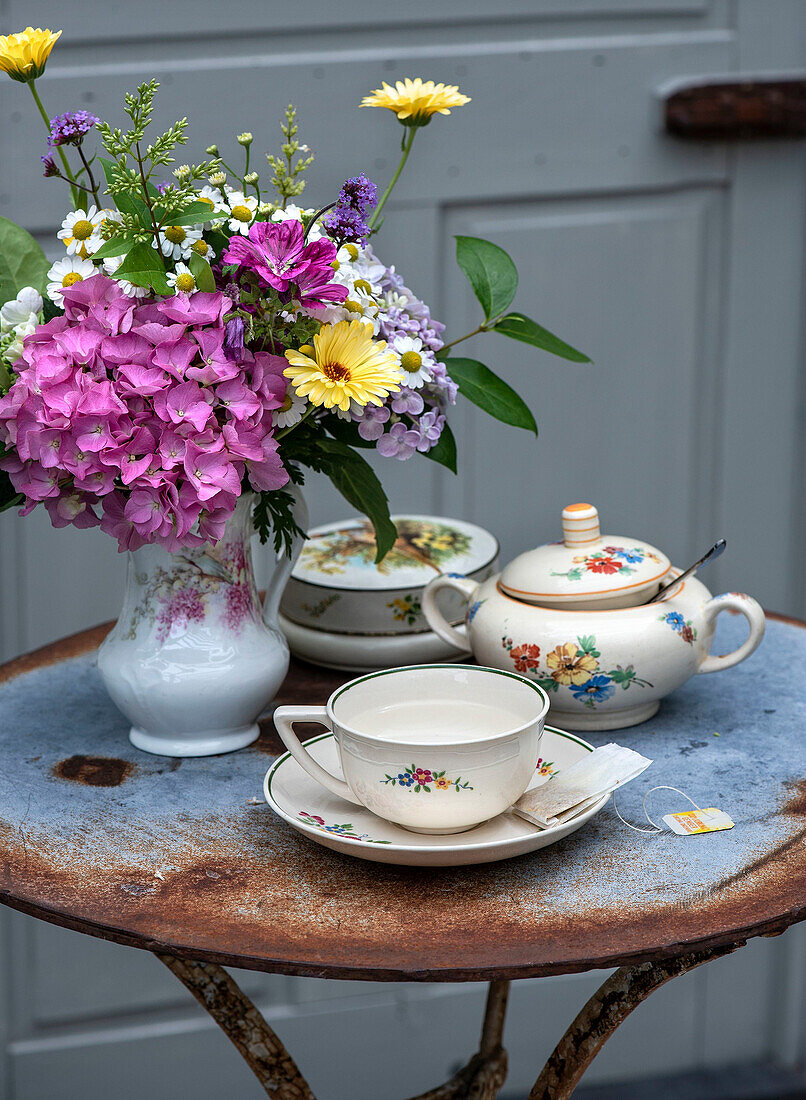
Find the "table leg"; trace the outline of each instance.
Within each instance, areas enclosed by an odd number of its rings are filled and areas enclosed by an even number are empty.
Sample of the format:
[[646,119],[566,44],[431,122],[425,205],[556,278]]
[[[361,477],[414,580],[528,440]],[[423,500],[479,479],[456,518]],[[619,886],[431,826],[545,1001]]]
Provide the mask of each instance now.
[[158,954],[159,958],[191,992],[237,1048],[260,1082],[267,1095],[279,1100],[315,1100],[314,1095],[285,1047],[258,1010],[233,979],[223,968],[215,964],[180,959],[170,955]]
[[479,1050],[448,1082],[412,1099],[415,1100],[495,1100],[506,1078],[507,1070],[507,1056],[502,1044],[503,1031],[510,985],[510,981],[492,981],[489,986]]
[[529,1100],[568,1100],[598,1052],[627,1016],[657,988],[676,977],[714,959],[730,953],[743,945],[743,941],[722,947],[632,966],[621,967],[602,985],[581,1010],[554,1050],[529,1095]]

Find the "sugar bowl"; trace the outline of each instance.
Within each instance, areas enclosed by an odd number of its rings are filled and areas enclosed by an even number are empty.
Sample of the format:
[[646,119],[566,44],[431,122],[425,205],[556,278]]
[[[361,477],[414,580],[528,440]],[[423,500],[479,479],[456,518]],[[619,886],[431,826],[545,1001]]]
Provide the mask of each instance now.
[[[732,667],[752,654],[764,636],[764,611],[753,598],[738,592],[714,597],[696,577],[672,584],[680,572],[661,551],[639,539],[601,534],[597,509],[589,504],[572,504],[563,510],[563,541],[538,547],[517,557],[498,574],[480,583],[454,573],[433,579],[423,592],[423,611],[432,630],[443,639],[472,653],[478,664],[514,671],[533,680],[550,695],[552,722],[575,730],[618,729],[645,721],[658,711],[660,700],[696,673],[711,673]],[[718,614],[726,609],[741,613],[749,622],[749,636],[737,650],[724,655],[710,654]],[[451,626],[441,613],[435,597],[446,587],[463,593],[468,602],[464,626]],[[646,603],[666,584],[671,586],[658,602]]]

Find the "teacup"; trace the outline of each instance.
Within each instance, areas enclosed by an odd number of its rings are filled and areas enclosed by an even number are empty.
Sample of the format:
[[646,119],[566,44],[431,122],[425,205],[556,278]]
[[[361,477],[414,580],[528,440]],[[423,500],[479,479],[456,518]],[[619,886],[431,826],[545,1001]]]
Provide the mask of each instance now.
[[[376,672],[356,678],[334,691],[325,706],[280,706],[273,716],[278,733],[292,755],[312,778],[340,797],[414,832],[440,834],[462,832],[500,814],[521,797],[535,772],[549,699],[541,687],[514,673],[484,667],[448,664],[411,666]],[[320,766],[307,752],[292,729],[297,722],[318,722],[333,731],[346,783]]]

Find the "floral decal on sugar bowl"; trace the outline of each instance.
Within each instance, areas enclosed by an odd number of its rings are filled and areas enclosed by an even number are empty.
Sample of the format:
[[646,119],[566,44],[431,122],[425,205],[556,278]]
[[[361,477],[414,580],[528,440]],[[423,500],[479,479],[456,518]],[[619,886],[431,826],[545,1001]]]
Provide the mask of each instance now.
[[445,771],[434,771],[430,769],[419,768],[413,764],[410,768],[406,768],[396,775],[386,774],[384,779],[379,780],[383,784],[407,788],[414,793],[454,790],[474,790],[468,781],[463,781],[461,776],[455,779],[448,778]]
[[371,838],[368,834],[357,834],[351,823],[335,824],[329,824],[320,816],[311,814],[305,811],[300,811],[298,816],[304,821],[322,831],[350,839],[362,841],[373,844],[390,844],[390,841]]
[[697,632],[696,628],[692,626],[692,620],[686,618],[679,612],[671,611],[659,616],[659,621],[663,621],[674,631],[679,634],[682,640],[690,645],[697,639]]
[[421,603],[419,598],[409,592],[406,596],[397,598],[386,604],[387,608],[391,609],[395,620],[405,622],[410,626],[415,624],[421,614]]
[[591,709],[613,697],[618,687],[627,690],[633,686],[653,687],[652,683],[638,676],[632,664],[624,667],[618,664],[607,672],[601,668],[600,655],[594,636],[578,636],[575,642],[561,643],[544,656],[544,667],[541,671],[540,646],[527,643],[516,646],[509,636],[502,637],[502,645],[512,660],[516,671],[529,674],[546,692],[558,692],[561,687],[570,689],[573,699]]
[[634,566],[648,559],[659,563],[660,559],[654,554],[640,547],[627,548],[618,546],[606,546],[600,550],[588,555],[580,555],[573,558],[574,566],[566,572],[553,572],[552,576],[562,576],[572,581],[580,580],[588,573],[604,575],[629,575],[636,572]]

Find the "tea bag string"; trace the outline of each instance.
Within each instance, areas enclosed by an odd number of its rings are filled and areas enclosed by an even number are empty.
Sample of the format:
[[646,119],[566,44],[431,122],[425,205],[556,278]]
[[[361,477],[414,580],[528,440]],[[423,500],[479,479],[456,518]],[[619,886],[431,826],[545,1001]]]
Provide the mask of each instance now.
[[647,800],[652,793],[659,790],[670,790],[683,796],[697,810],[702,811],[700,807],[684,792],[677,788],[666,785],[659,785],[651,788],[646,792],[642,802],[642,808],[646,818],[653,827],[649,829],[636,826],[625,820],[618,809],[614,791],[612,797],[614,810],[620,821],[633,831],[650,835],[656,835],[664,831],[663,827],[658,825],[651,817],[646,807]]

